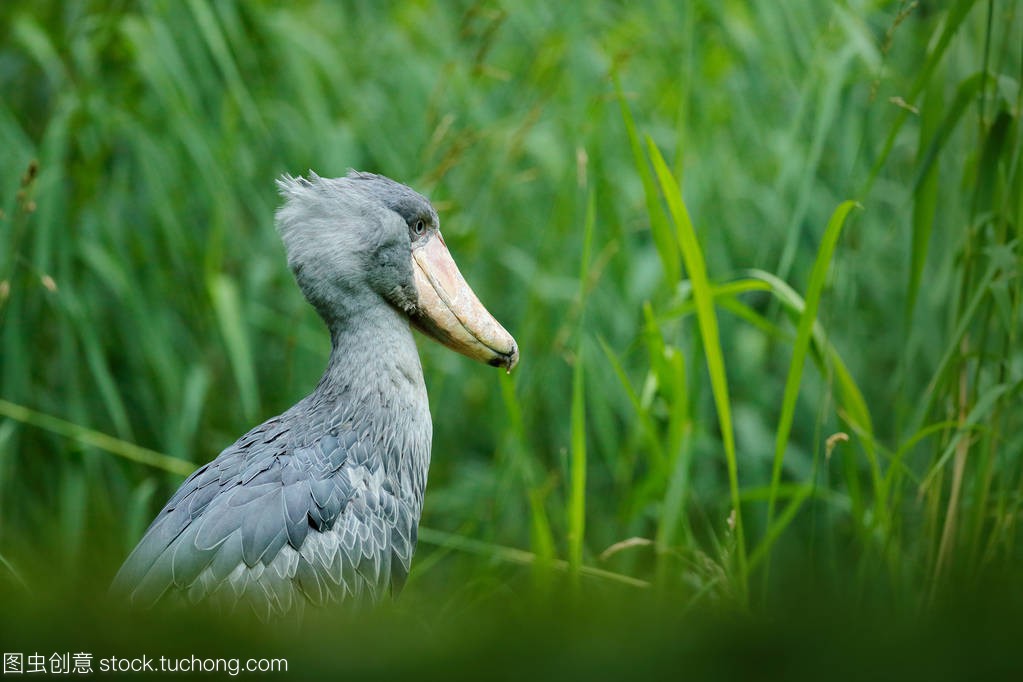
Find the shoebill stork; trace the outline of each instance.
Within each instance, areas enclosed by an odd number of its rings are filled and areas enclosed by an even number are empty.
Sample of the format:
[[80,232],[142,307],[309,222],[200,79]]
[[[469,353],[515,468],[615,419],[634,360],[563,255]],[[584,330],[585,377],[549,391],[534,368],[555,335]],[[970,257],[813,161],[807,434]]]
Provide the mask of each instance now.
[[403,586],[415,549],[431,451],[432,423],[420,360],[411,331],[412,327],[467,356],[510,371],[519,358],[515,341],[481,304],[459,272],[440,233],[438,215],[426,197],[384,176],[353,171],[341,179],[283,177],[277,182],[284,200],[275,217],[297,285],[325,322],[331,334],[332,348],[327,367],[314,391],[285,412],[252,429],[212,461],[194,472],[166,504],[117,574],[112,588],[138,605],[150,605],[173,594],[193,602],[246,603],[263,617],[283,614],[308,602],[315,605],[351,598],[373,599]]

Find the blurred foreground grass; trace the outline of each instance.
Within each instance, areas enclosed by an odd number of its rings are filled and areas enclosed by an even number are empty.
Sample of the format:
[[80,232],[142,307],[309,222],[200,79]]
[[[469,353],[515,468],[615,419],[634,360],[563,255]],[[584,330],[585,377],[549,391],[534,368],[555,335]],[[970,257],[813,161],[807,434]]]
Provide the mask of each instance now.
[[456,612],[570,593],[599,604],[605,589],[634,593],[648,628],[731,609],[772,618],[824,594],[880,609],[862,627],[893,612],[908,639],[910,622],[1019,569],[1023,467],[1020,239],[1023,222],[1023,157],[1020,130],[1023,10],[1016,2],[597,2],[554,8],[541,3],[451,3],[11,2],[0,4],[0,557],[9,589],[42,600],[54,582],[95,596],[188,468],[210,459],[251,425],[291,405],[315,385],[329,346],[319,322],[293,285],[272,227],[274,177],[284,172],[340,175],[349,167],[382,172],[432,196],[453,254],[480,297],[521,342],[522,366],[506,378],[428,343],[421,344],[435,422],[434,454],[421,545],[399,614]]
[[[816,680],[972,680],[1019,679],[1018,628],[1019,602],[1007,603],[1012,586],[992,583],[991,589],[941,607],[923,619],[853,603],[838,595],[813,594],[769,615],[751,616],[717,608],[669,609],[664,602],[607,591],[586,606],[556,598],[550,600],[493,598],[451,611],[448,599],[416,598],[353,614],[340,611],[312,613],[300,624],[289,622],[267,625],[200,612],[126,614],[94,599],[68,595],[56,601],[50,593],[28,603],[6,597],[4,603],[22,612],[21,617],[0,620],[0,637],[6,651],[92,653],[92,670],[99,671],[101,658],[222,659],[221,670],[227,670],[227,659],[284,659],[287,673],[238,673],[237,678],[400,680],[478,680],[669,679],[737,681],[755,679]],[[202,675],[227,680],[227,673]]]

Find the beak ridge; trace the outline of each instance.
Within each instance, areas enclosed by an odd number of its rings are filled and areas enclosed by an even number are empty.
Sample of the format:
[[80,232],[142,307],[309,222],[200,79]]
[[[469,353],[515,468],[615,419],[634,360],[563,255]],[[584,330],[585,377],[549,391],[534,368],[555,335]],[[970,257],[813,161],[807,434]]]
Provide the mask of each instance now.
[[518,348],[514,339],[481,303],[460,273],[443,240],[438,232],[421,245],[413,245],[412,258],[415,285],[419,299],[418,311],[412,315],[412,324],[422,332],[461,354],[493,366],[504,367],[509,373],[518,361]]

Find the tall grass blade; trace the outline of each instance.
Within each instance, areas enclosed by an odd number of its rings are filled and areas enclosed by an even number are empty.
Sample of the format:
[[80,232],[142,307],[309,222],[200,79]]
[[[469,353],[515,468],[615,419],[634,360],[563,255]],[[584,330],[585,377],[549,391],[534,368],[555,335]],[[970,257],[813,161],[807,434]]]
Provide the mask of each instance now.
[[913,418],[914,430],[918,430],[923,424],[937,397],[939,384],[946,379],[950,366],[960,350],[960,343],[967,333],[970,325],[974,320],[983,301],[990,296],[989,287],[999,271],[999,264],[994,261],[974,286],[972,295],[962,313],[955,329],[946,342],[945,350],[922,395]]
[[622,90],[618,77],[613,75],[615,90],[633,158],[633,163],[641,179],[652,236],[664,270],[665,280],[673,287],[680,279],[680,257],[672,236],[670,227],[659,203],[657,185],[653,177],[629,107]]
[[[793,520],[805,501],[813,495],[814,487],[811,483],[796,487],[790,494],[791,498],[780,516],[769,523],[762,541],[750,555],[749,563],[750,571],[754,570],[761,562],[769,559],[772,547]],[[768,502],[774,501],[780,492],[773,484],[768,491]]]
[[697,315],[724,447],[728,474],[730,496],[734,518],[739,595],[742,600],[746,599],[748,571],[740,499],[737,458],[725,364],[720,341],[712,287],[708,278],[701,248],[679,188],[655,144],[648,137],[647,142],[648,152],[674,224],[676,237],[692,287],[692,294],[697,306]]
[[[937,208],[938,196],[939,166],[931,162],[925,172],[921,167],[914,188],[912,220],[911,260],[907,290],[908,292],[904,317],[904,325],[908,331],[912,317],[927,256]],[[925,146],[933,139],[939,126],[938,117],[941,110],[939,106],[940,92],[939,88],[931,88],[925,94],[925,101],[921,113],[918,154],[923,159]]]
[[[957,0],[945,16],[941,34],[931,48],[919,71],[913,86],[905,100],[911,105],[924,89],[948,48],[952,39],[961,27],[967,15],[977,0]],[[895,145],[898,135],[908,115],[906,108],[900,108],[890,129],[881,151],[875,162],[864,188],[860,193],[861,198],[869,195],[874,184]]]
[[570,487],[568,523],[568,550],[569,561],[573,574],[577,574],[582,566],[585,531],[586,496],[586,435],[584,379],[583,371],[584,363],[580,345],[573,370],[573,385],[571,409]]
[[958,426],[957,431],[948,442],[941,454],[931,466],[929,471],[919,485],[919,491],[922,495],[933,485],[941,470],[947,465],[954,455],[959,444],[963,438],[969,438],[972,432],[982,428],[981,421],[989,416],[990,412],[994,409],[998,400],[1006,393],[1013,394],[1019,392],[1021,384],[1002,384],[992,387],[984,392],[962,422],[943,422],[944,424]]
[[[944,116],[933,133],[928,139],[928,143],[923,152],[913,183],[913,191],[916,193],[932,171],[942,150],[948,142],[959,123],[968,106],[974,102],[990,79],[988,75],[982,72],[978,72],[962,81],[959,85],[951,105],[939,107],[938,103],[928,103],[944,112]],[[929,118],[933,112],[925,112]]]
[[582,564],[585,538],[587,457],[586,426],[586,399],[584,387],[584,353],[582,327],[596,212],[595,195],[592,191],[588,194],[584,224],[584,241],[580,272],[579,304],[580,308],[580,332],[576,350],[573,371],[571,415],[570,481],[568,519],[568,554],[573,576],[577,576]]
[[[839,404],[842,410],[841,416],[852,429],[859,436],[870,467],[874,489],[882,492],[877,499],[880,506],[884,508],[884,483],[877,455],[873,422],[865,398],[837,350],[827,338],[822,327],[816,321],[813,326],[813,357],[822,375],[833,377],[838,390]],[[751,270],[746,273],[769,284],[773,295],[792,316],[794,320],[801,320],[805,307],[803,299],[786,283],[770,273],[759,270]],[[858,478],[850,475],[847,479],[854,517],[861,524],[865,507],[859,488]],[[875,516],[875,521],[883,521],[885,515]]]
[[652,456],[654,466],[659,468],[664,466],[666,459],[663,447],[660,440],[657,428],[650,413],[650,410],[645,407],[632,385],[622,365],[621,361],[603,338],[599,338],[598,340],[620,383],[628,398],[636,419],[641,426]]
[[522,406],[516,394],[517,375],[502,374],[499,379],[502,391],[502,396],[508,417],[508,426],[513,442],[513,455],[528,497],[530,510],[531,543],[542,565],[554,559],[556,553],[554,535],[533,468],[533,462],[529,461],[530,454],[526,446],[527,440],[522,413]]
[[211,284],[211,295],[217,319],[237,385],[243,414],[247,421],[255,421],[258,409],[258,388],[253,360],[236,285],[229,276],[220,274],[215,276]]
[[832,259],[848,215],[858,204],[852,201],[845,201],[835,210],[825,229],[810,277],[802,312],[799,319],[788,372],[783,393],[780,416],[776,433],[771,479],[771,494],[768,499],[767,522],[769,529],[773,521],[774,509],[778,487],[780,483],[782,466],[795,412],[795,408],[801,385],[803,370],[812,339],[818,309]]

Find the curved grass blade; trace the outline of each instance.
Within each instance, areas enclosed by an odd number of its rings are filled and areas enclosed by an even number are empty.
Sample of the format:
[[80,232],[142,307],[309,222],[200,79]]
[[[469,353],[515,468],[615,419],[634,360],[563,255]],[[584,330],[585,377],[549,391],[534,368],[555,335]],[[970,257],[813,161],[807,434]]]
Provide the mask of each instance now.
[[746,599],[748,570],[739,491],[737,458],[725,364],[720,341],[712,287],[707,276],[705,263],[697,236],[678,186],[653,140],[647,137],[648,152],[675,228],[675,234],[692,287],[692,292],[697,308],[697,317],[705,354],[726,457],[731,501],[735,520],[736,556],[739,581],[738,590],[741,600]]
[[[814,321],[811,350],[822,374],[827,374],[829,369],[838,389],[839,403],[842,409],[842,418],[860,438],[871,472],[874,488],[878,492],[877,498],[878,513],[874,515],[876,521],[885,523],[886,495],[876,451],[876,441],[871,417],[865,398],[838,352],[826,337],[823,328]],[[771,287],[771,292],[793,317],[802,318],[805,302],[789,285],[771,273],[759,270],[749,270],[747,275],[767,282]],[[847,480],[854,518],[862,523],[864,506],[857,478],[851,477]]]
[[[754,291],[769,292],[772,288],[765,282],[751,278],[731,281],[720,285],[712,285],[712,293],[716,304],[720,305],[725,299],[732,298],[740,294]],[[690,300],[684,303],[671,307],[658,315],[658,320],[661,321],[686,316],[696,311],[696,305],[694,301]]]

